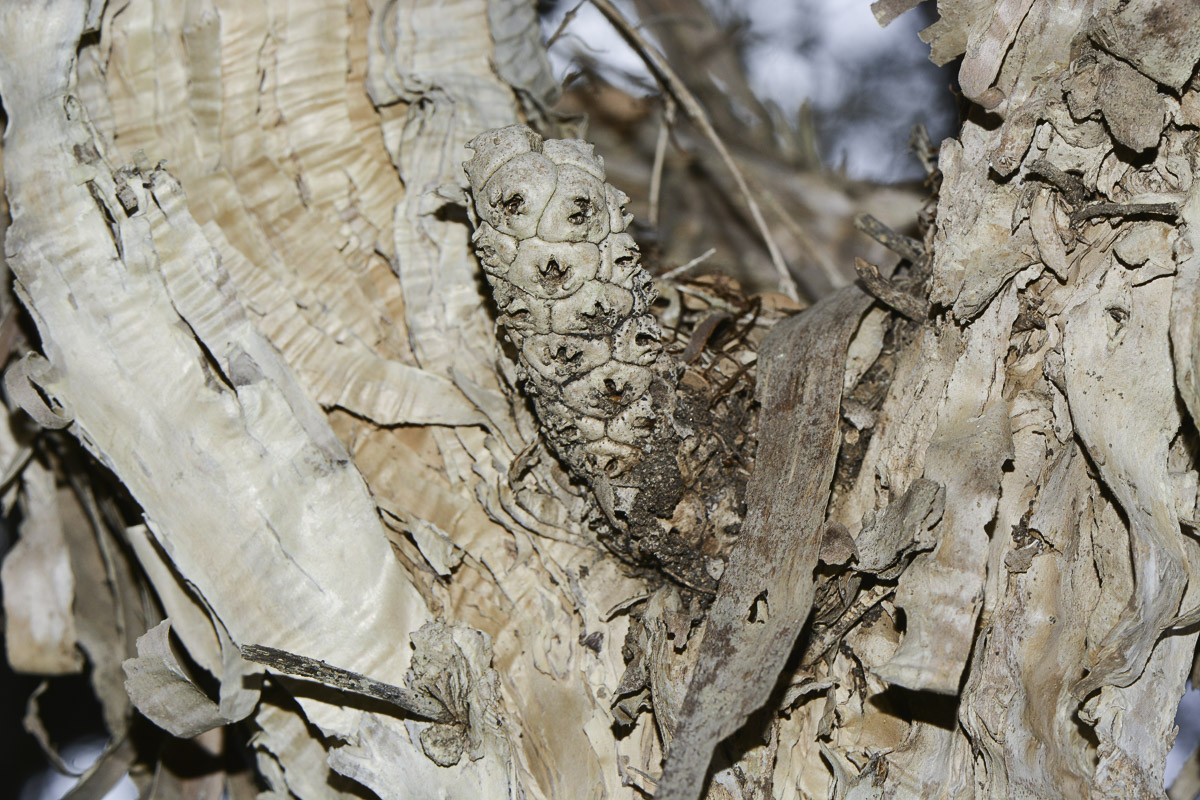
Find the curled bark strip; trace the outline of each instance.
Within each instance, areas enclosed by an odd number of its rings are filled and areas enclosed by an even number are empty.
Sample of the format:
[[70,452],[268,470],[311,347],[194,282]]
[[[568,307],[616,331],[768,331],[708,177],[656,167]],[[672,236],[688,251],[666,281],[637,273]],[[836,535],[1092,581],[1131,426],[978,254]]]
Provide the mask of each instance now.
[[989,539],[984,527],[994,518],[1000,493],[1004,462],[1012,458],[1013,448],[1008,406],[1004,398],[1005,378],[995,376],[995,365],[1008,349],[1010,327],[1019,307],[1012,289],[994,303],[967,331],[937,412],[937,421],[925,457],[924,478],[944,487],[945,499],[941,520],[934,530],[936,544],[932,551],[917,556],[905,571],[893,603],[906,611],[905,637],[886,662],[871,669],[876,675],[894,685],[951,696],[957,692],[973,646],[986,577],[985,564],[978,555],[986,551]]
[[36,353],[28,353],[6,370],[4,377],[5,389],[9,397],[31,416],[41,427],[53,430],[63,429],[71,425],[75,417],[73,410],[61,400],[49,396],[43,387],[43,381],[53,380],[54,368],[45,358]]
[[[225,717],[217,703],[213,702],[188,676],[172,651],[169,643],[170,623],[168,618],[137,639],[137,657],[124,660],[122,667],[126,675],[125,688],[134,706],[157,726],[179,738],[192,738],[206,731],[226,725],[235,720]],[[254,708],[245,709],[247,714]]]
[[[758,394],[763,410],[758,459],[747,489],[747,517],[710,612],[693,677],[680,713],[679,724],[656,795],[659,800],[684,800],[698,797],[715,745],[738,729],[768,698],[814,600],[812,572],[817,563],[825,511],[839,443],[838,421],[846,349],[872,299],[856,287],[842,290],[803,313],[778,324],[761,346]],[[746,623],[753,609],[757,611],[754,624]]]
[[[1092,294],[1069,311],[1062,344],[1065,358],[1064,383],[1075,428],[1105,482],[1127,515],[1134,586],[1126,604],[1085,665],[1090,673],[1072,686],[1072,694],[1081,699],[1103,686],[1127,687],[1139,679],[1162,633],[1174,623],[1187,582],[1186,563],[1167,466],[1170,443],[1182,422],[1174,395],[1161,391],[1173,378],[1168,336],[1171,284],[1159,281],[1132,287],[1126,270],[1107,270]],[[1111,420],[1122,419],[1122,425],[1115,430]]]
[[1052,185],[1060,191],[1069,202],[1076,205],[1082,202],[1086,196],[1086,189],[1082,181],[1076,176],[1065,172],[1045,158],[1040,158],[1030,163],[1028,168],[1031,176],[1041,179]]

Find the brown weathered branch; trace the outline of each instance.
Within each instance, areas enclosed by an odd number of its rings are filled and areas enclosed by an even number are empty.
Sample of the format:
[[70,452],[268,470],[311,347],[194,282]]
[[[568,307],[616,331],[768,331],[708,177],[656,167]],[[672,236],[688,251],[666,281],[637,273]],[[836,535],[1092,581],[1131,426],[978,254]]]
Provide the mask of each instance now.
[[927,318],[929,309],[928,304],[901,289],[881,275],[878,267],[861,259],[855,259],[855,267],[865,289],[878,300],[907,318],[915,322],[923,321]]
[[903,258],[915,263],[921,259],[925,254],[923,245],[915,239],[898,233],[870,214],[863,213],[855,216],[854,223],[856,228]]
[[453,716],[445,706],[434,698],[400,687],[370,678],[352,671],[330,665],[320,660],[261,645],[244,645],[239,650],[245,659],[288,675],[310,678],[352,693],[381,700],[420,718],[436,722],[453,722]]

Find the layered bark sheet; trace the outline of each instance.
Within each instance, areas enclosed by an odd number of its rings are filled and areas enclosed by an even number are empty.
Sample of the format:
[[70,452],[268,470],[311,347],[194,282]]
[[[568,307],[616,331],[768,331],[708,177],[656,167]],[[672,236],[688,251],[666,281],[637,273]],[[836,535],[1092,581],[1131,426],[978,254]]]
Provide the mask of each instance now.
[[[131,764],[128,703],[169,732],[219,750],[214,728],[242,720],[270,797],[642,797],[654,792],[669,751],[661,797],[1159,797],[1174,715],[1195,652],[1197,475],[1197,191],[1199,12],[1180,2],[1006,0],[938,3],[941,19],[924,34],[938,62],[964,56],[959,78],[970,109],[960,135],[941,146],[934,224],[894,277],[839,293],[775,328],[759,356],[764,445],[749,491],[742,548],[720,565],[716,600],[656,572],[630,572],[587,527],[595,503],[544,444],[471,248],[463,163],[481,132],[523,122],[554,136],[554,95],[532,4],[510,0],[231,3],[215,0],[65,1],[0,9],[0,93],[8,120],[3,146],[7,262],[41,342],[7,373],[7,394],[44,427],[65,429],[116,476],[145,516],[130,525],[84,483],[59,484],[16,416],[0,427],[5,510],[21,498],[21,539],[2,569],[9,662],[37,674],[89,671],[115,742],[88,780],[93,789]],[[720,281],[661,285],[660,326],[691,331],[672,356],[711,364],[715,330],[758,324]],[[267,675],[238,655],[248,643],[280,648],[406,688],[436,711],[430,721],[304,679]],[[156,793],[255,795],[253,781],[134,771]],[[904,11],[904,2],[877,4],[882,19]]]

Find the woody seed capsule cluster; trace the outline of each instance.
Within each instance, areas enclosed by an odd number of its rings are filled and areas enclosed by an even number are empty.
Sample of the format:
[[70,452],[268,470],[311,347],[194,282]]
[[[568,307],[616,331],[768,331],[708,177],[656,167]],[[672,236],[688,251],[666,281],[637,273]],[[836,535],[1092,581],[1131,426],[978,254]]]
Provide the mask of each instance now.
[[[623,210],[629,198],[606,182],[603,161],[592,153],[592,146],[580,140],[546,140],[521,125],[483,133],[469,144],[475,154],[465,166],[480,222],[473,239],[509,339],[519,352],[519,374],[533,400],[547,440],[568,467],[592,487],[608,524],[624,530],[649,513],[669,517],[679,498],[679,470],[674,458],[680,439],[672,418],[678,373],[672,358],[663,354],[663,333],[648,309],[656,296],[648,273],[641,267],[638,246],[625,229],[633,218]],[[658,556],[663,544],[651,535],[648,548]]]

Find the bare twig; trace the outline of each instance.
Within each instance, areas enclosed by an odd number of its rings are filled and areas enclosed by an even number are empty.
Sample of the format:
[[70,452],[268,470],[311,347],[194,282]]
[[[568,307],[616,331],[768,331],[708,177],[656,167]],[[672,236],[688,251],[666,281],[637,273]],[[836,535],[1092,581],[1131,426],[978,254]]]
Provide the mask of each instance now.
[[580,9],[588,0],[580,0],[582,1],[566,12],[559,26],[549,38],[545,41],[545,48],[548,50],[561,37],[565,30],[577,14]]
[[924,248],[921,243],[910,237],[898,233],[872,215],[863,212],[855,217],[854,222],[855,227],[901,257],[915,263],[919,261],[924,255]]
[[756,363],[757,359],[755,358],[737,368],[733,374],[717,389],[708,405],[709,409],[713,409],[716,405],[733,387]]
[[681,265],[677,266],[658,276],[662,280],[672,280],[708,259],[717,252],[715,248],[709,248],[706,252]]
[[659,209],[662,175],[665,159],[667,145],[670,137],[670,126],[674,123],[676,104],[667,94],[664,98],[663,117],[656,142],[654,159],[649,190],[649,223],[652,227],[657,228],[659,219]]
[[1067,201],[1073,205],[1077,205],[1083,202],[1087,193],[1083,183],[1079,178],[1063,171],[1046,159],[1040,158],[1031,163],[1028,169],[1030,174],[1051,184],[1061,192]]
[[1174,203],[1153,203],[1123,204],[1106,202],[1092,205],[1072,212],[1070,216],[1071,222],[1076,223],[1097,217],[1156,216],[1174,219],[1179,216],[1179,206]]
[[314,679],[349,692],[378,699],[398,707],[418,717],[436,722],[451,722],[454,718],[448,709],[435,698],[372,679],[357,673],[327,664],[323,661],[260,645],[249,645],[239,648],[243,658],[286,674]]
[[729,170],[746,202],[763,239],[779,277],[781,291],[792,300],[799,301],[797,286],[754,198],[743,176],[723,142],[717,134],[702,106],[662,56],[609,0],[590,0],[628,42],[641,54],[666,90],[671,93],[692,121],[710,141]]
[[865,290],[881,302],[912,321],[919,322],[924,321],[928,314],[928,307],[924,302],[898,287],[880,275],[878,267],[856,257],[855,266]]
[[921,162],[927,176],[932,176],[937,170],[937,149],[933,144],[927,130],[923,124],[917,123],[912,128],[910,132],[909,146]]

